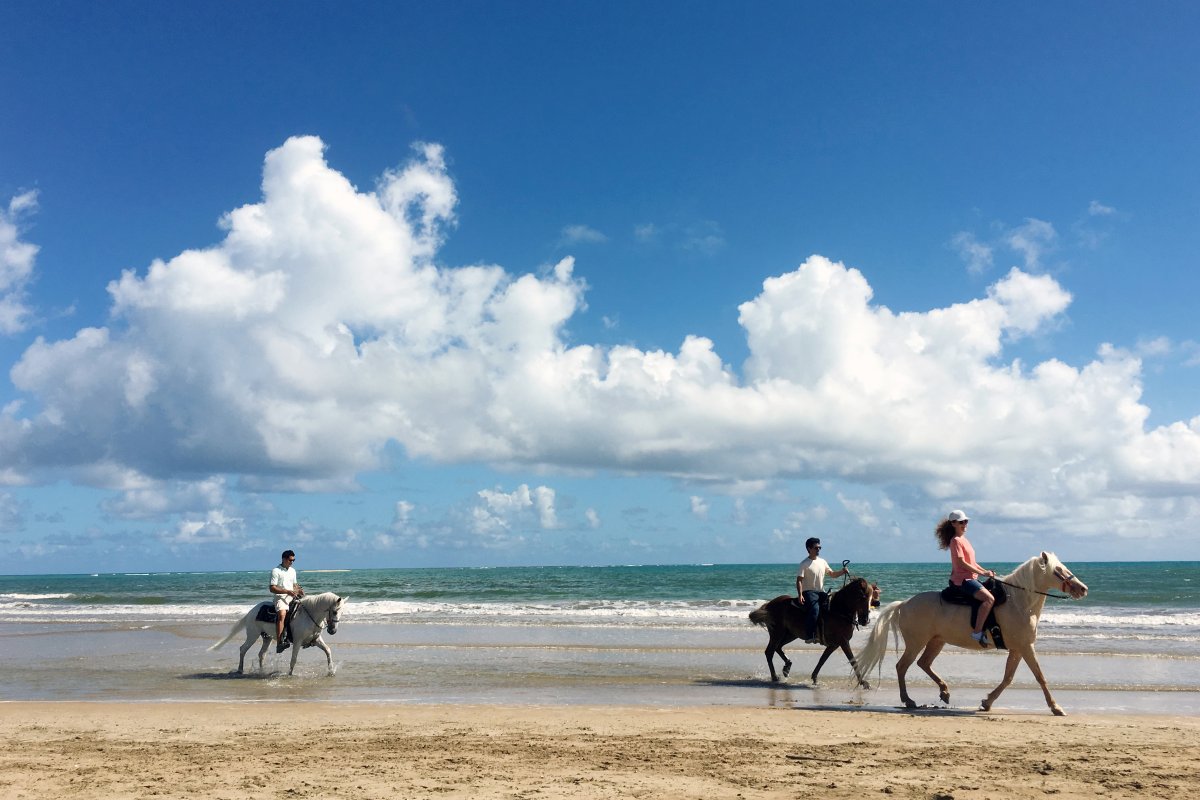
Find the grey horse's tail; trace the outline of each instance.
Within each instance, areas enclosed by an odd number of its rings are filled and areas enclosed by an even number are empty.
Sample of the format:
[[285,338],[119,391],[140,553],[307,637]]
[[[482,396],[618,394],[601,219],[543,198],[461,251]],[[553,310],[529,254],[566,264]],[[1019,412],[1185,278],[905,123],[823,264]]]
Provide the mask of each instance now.
[[904,601],[896,601],[883,608],[875,623],[870,636],[865,645],[858,655],[858,667],[862,675],[865,676],[880,668],[887,649],[889,634],[897,634],[896,629],[899,609]]
[[221,647],[232,639],[237,633],[246,628],[249,622],[257,612],[256,611],[261,603],[253,607],[234,624],[225,638],[207,648],[209,651],[213,651]]

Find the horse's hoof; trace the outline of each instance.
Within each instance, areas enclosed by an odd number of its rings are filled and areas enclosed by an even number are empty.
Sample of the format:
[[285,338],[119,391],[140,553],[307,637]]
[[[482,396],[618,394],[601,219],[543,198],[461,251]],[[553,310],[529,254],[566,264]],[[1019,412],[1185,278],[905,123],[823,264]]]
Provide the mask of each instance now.
[[916,709],[918,706],[913,700],[909,699],[905,699],[905,709]]
[[980,711],[990,711],[992,703],[986,698],[981,702]]
[[860,687],[865,690],[870,690],[871,687],[867,681],[861,681],[860,683]]
[[940,693],[939,697],[942,703],[949,705],[950,701],[950,691],[944,691]]
[[776,675],[772,675],[770,680],[774,683],[776,683],[780,682],[780,678]]
[[789,663],[783,666],[782,672],[782,676],[786,678],[790,675],[790,672],[792,665]]
[[1054,705],[1051,709],[1052,713],[1056,716],[1066,716],[1065,712],[1062,708]]

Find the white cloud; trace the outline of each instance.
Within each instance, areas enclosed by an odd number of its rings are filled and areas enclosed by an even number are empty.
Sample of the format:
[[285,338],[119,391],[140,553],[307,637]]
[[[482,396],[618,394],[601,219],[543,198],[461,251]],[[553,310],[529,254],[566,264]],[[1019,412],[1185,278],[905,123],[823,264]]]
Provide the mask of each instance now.
[[[953,497],[1001,512],[1069,503],[1079,519],[1127,517],[1130,527],[1192,493],[1200,477],[1200,422],[1186,421],[1146,431],[1140,360],[1128,351],[1101,345],[1094,360],[1074,367],[1053,358],[1030,366],[1004,356],[1008,343],[1054,328],[1072,297],[1054,278],[1014,268],[975,298],[928,310],[896,312],[873,302],[871,285],[860,271],[817,255],[763,283],[761,292],[738,307],[750,354],[741,371],[724,363],[706,336],[688,335],[676,352],[570,343],[565,326],[584,305],[584,288],[569,258],[540,275],[513,275],[498,266],[445,267],[434,263],[446,227],[454,222],[455,193],[439,147],[423,144],[411,162],[384,175],[372,191],[360,192],[326,163],[320,140],[293,138],[265,158],[262,201],[229,212],[222,241],[126,273],[111,283],[112,326],[82,329],[69,340],[36,340],[9,373],[27,403],[10,403],[0,415],[0,457],[8,481],[131,474],[148,484],[207,475],[236,475],[242,486],[342,487],[360,472],[378,467],[387,442],[397,442],[409,456],[435,461],[646,472],[723,484],[765,485],[778,478],[835,478],[861,484],[905,483],[935,498]],[[544,529],[557,526],[552,489],[481,492],[472,525],[479,531],[508,532],[518,511]],[[1031,219],[1004,237],[1032,268],[1056,243],[1052,225]],[[151,492],[115,502],[126,514],[159,503]]]
[[1008,246],[1022,255],[1025,271],[1039,271],[1042,267],[1043,258],[1057,246],[1058,236],[1052,224],[1041,220],[1030,218],[1023,225],[1008,232],[1006,239]]
[[1118,213],[1115,208],[1105,205],[1093,199],[1089,204],[1088,213],[1091,216],[1110,216]]
[[13,197],[6,210],[0,206],[0,334],[15,334],[27,329],[33,311],[27,304],[27,288],[34,275],[34,264],[39,247],[21,239],[20,220],[26,214],[37,209],[37,192],[29,191]]
[[874,510],[870,501],[849,497],[840,492],[835,495],[839,502],[855,519],[862,526],[868,528],[877,528],[880,524],[880,520]]
[[242,539],[244,527],[242,519],[227,517],[223,511],[215,509],[201,516],[181,520],[173,531],[165,532],[161,538],[172,544],[179,545],[226,544],[235,543]]
[[601,232],[586,225],[578,224],[566,226],[562,229],[560,245],[582,244],[595,244],[607,242],[608,238]]
[[225,480],[219,476],[196,481],[145,482],[138,486],[125,489],[119,495],[103,504],[104,510],[113,516],[126,519],[155,519],[172,514],[214,510],[225,503]]
[[709,510],[709,506],[706,500],[700,496],[694,495],[690,497],[690,512],[696,518],[704,520],[708,518]]
[[531,490],[527,484],[522,484],[510,493],[490,489],[480,490],[477,494],[482,501],[472,509],[471,516],[474,531],[478,534],[497,536],[514,528],[530,515],[536,517],[537,525],[544,530],[559,527],[555,505],[556,492],[549,487],[539,486]]
[[786,544],[801,540],[813,534],[816,526],[828,519],[829,515],[829,509],[821,504],[811,508],[793,511],[787,515],[782,526],[775,528],[772,532],[772,540],[781,544]]
[[643,243],[651,243],[658,239],[660,231],[654,223],[638,224],[634,228],[634,236],[637,241]]
[[724,234],[719,224],[712,221],[705,221],[690,225],[684,230],[682,240],[680,245],[683,250],[705,256],[713,256],[725,246]]
[[404,500],[395,502],[392,526],[393,531],[404,531],[409,528],[413,512],[415,508],[414,504]]
[[602,522],[598,512],[593,508],[588,508],[585,512],[585,517],[588,527],[592,529],[597,529],[601,527]]
[[968,232],[958,232],[951,240],[951,245],[959,254],[967,264],[968,271],[974,274],[981,274],[991,268],[993,261],[993,247],[978,241],[974,235]]

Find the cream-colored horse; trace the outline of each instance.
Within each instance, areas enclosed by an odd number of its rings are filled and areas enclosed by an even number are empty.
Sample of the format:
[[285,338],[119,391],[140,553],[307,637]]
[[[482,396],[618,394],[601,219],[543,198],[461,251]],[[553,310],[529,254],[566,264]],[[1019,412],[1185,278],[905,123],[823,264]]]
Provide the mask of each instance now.
[[[942,600],[939,592],[925,592],[887,606],[880,615],[864,648],[859,654],[859,667],[864,675],[881,666],[890,633],[903,638],[905,648],[895,664],[901,699],[907,708],[916,708],[906,689],[905,674],[920,652],[918,665],[939,686],[942,703],[950,700],[949,686],[932,670],[932,663],[946,643],[978,651],[980,645],[971,638],[970,610],[969,606],[949,604]],[[1024,659],[1042,690],[1049,708],[1056,716],[1066,714],[1052,697],[1035,653],[1037,626],[1049,588],[1058,588],[1076,599],[1084,597],[1089,589],[1052,553],[1043,552],[1026,562],[1009,575],[1000,578],[1007,586],[1008,602],[995,608],[995,614],[1009,652],[1002,681],[981,703],[981,709],[987,711],[1012,680],[1019,662]]]

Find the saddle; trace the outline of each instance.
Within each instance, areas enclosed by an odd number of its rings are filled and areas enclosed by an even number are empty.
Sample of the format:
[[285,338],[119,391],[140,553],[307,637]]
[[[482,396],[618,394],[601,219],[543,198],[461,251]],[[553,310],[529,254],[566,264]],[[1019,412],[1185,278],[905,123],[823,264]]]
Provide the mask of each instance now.
[[[272,603],[265,603],[260,606],[256,616],[256,621],[273,624],[277,622],[278,614]],[[283,641],[288,642],[292,641],[291,624],[299,601],[294,599],[290,603],[285,623]]]
[[[1007,649],[1003,639],[1002,631],[995,617],[995,609],[1006,602],[1008,598],[1004,585],[990,577],[982,581],[983,586],[991,592],[994,598],[994,605],[985,622],[983,627],[988,633],[997,649]],[[970,622],[974,629],[981,603],[972,596],[965,593],[959,586],[949,583],[947,587],[941,591],[941,598],[944,602],[955,605],[966,605],[971,607]]]

